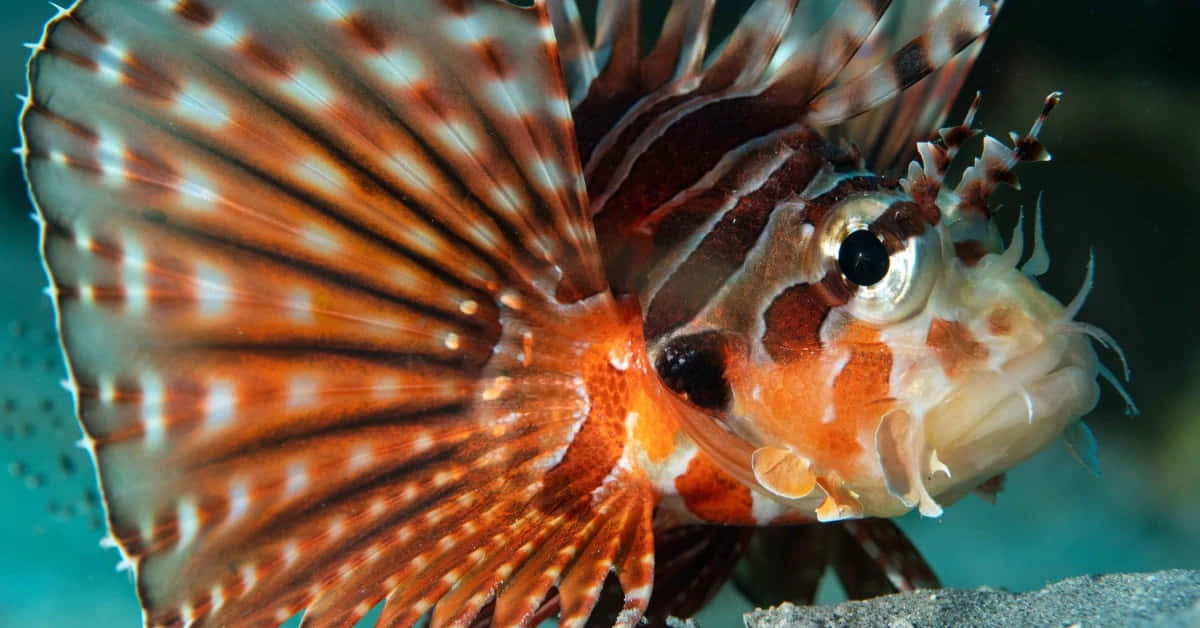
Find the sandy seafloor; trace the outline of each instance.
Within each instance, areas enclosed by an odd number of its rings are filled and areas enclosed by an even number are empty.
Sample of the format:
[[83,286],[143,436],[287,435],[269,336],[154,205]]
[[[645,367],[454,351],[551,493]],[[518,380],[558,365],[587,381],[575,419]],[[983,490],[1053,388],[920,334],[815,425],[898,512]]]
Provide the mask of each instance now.
[[[1074,294],[1090,246],[1098,256],[1097,288],[1082,317],[1107,329],[1125,345],[1136,374],[1130,389],[1144,411],[1135,420],[1122,416],[1120,399],[1109,390],[1090,419],[1101,445],[1102,479],[1081,468],[1058,443],[1012,473],[996,505],[969,496],[936,521],[910,516],[900,521],[950,587],[994,586],[1023,591],[1075,574],[1200,566],[1200,416],[1200,335],[1196,321],[1200,200],[1200,133],[1193,122],[1200,81],[1182,55],[1200,11],[1188,1],[1128,3],[1064,0],[1053,5],[1011,0],[970,84],[986,90],[982,123],[994,134],[1028,126],[1045,93],[1060,88],[1068,94],[1042,136],[1057,159],[1051,165],[1024,169],[1025,192],[1005,196],[1006,203],[1030,205],[1038,189],[1045,192],[1047,239],[1056,264],[1044,284],[1060,297]],[[79,437],[67,395],[59,385],[63,375],[36,248],[36,236],[15,157],[0,160],[0,476],[0,626],[129,626],[139,618],[129,575],[115,571],[117,553],[102,548],[91,461],[72,443]],[[0,9],[0,93],[23,92],[24,42],[35,38],[52,9],[38,0],[9,0]],[[729,589],[699,620],[706,626],[738,625],[746,603]],[[16,98],[0,101],[0,144],[16,145]],[[823,600],[838,599],[835,585],[822,591]]]

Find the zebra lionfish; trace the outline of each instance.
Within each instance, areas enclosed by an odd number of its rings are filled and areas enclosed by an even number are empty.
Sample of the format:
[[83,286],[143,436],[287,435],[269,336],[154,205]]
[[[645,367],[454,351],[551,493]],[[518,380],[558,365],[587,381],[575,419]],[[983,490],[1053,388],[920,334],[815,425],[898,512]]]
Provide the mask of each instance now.
[[[1087,447],[1089,436],[1078,421],[1098,400],[1100,366],[1090,340],[1112,344],[1104,332],[1076,320],[1092,278],[1066,306],[1037,287],[1049,260],[1039,229],[1024,265],[1021,228],[1005,248],[990,220],[989,197],[1019,163],[1050,158],[1036,137],[1058,96],[1051,94],[1031,131],[1009,147],[991,138],[954,186],[946,171],[972,130],[973,106],[963,123],[937,131],[1000,6],[999,0],[882,1],[756,0],[721,45],[708,46],[715,0],[674,0],[651,47],[642,50],[639,0],[602,0],[590,35],[573,0],[82,0],[58,12],[33,48],[20,146],[77,409],[107,507],[109,541],[132,571],[146,626],[277,625],[302,612],[304,626],[351,625],[379,605],[381,625],[527,626],[555,614],[566,627],[599,620],[621,626],[694,611],[757,544],[746,526],[826,522],[867,549],[862,560],[896,588],[930,581],[922,562],[892,560],[907,544],[879,519],[915,509],[928,516],[1027,458],[1065,431]],[[771,529],[776,538],[805,539],[816,526]]]

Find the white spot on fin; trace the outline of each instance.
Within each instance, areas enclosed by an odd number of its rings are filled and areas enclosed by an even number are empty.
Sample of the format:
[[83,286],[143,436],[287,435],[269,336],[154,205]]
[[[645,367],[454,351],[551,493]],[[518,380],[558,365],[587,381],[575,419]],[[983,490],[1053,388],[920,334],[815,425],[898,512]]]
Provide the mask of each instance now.
[[200,525],[199,513],[195,504],[190,498],[184,498],[179,501],[177,508],[178,533],[179,535],[178,546],[185,547],[191,543],[195,538],[198,532]]
[[161,445],[165,437],[166,421],[163,408],[165,395],[164,389],[161,381],[156,375],[147,373],[141,377],[141,413],[146,445],[151,448],[156,448]]
[[223,381],[214,381],[210,385],[206,401],[206,407],[205,424],[210,429],[218,429],[228,426],[231,422],[233,417],[235,404],[235,395],[233,387],[230,383]]

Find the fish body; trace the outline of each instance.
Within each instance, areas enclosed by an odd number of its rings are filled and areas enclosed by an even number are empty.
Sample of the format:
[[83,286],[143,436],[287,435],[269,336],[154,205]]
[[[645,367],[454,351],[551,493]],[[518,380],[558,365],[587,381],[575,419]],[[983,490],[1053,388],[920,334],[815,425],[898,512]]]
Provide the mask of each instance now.
[[[412,625],[428,612],[434,625],[528,625],[553,612],[568,626],[603,616],[617,625],[693,610],[725,579],[750,540],[740,527],[888,516],[918,508],[927,515],[1031,455],[1096,404],[1099,365],[1088,339],[1108,336],[1074,320],[1091,282],[1066,306],[1040,290],[1034,278],[1049,262],[1040,238],[1022,273],[1021,234],[1005,249],[991,224],[987,199],[1018,163],[1049,158],[1036,139],[1055,94],[1030,132],[1007,147],[992,139],[953,189],[945,170],[972,131],[970,119],[934,134],[1000,6],[997,2],[890,3],[759,0],[721,47],[707,48],[713,0],[675,0],[653,49],[641,54],[638,2],[602,2],[594,39],[586,35],[573,0],[553,0],[522,8],[501,0],[241,2],[84,0],[58,13],[33,49],[21,149],[80,421],[99,474],[112,543],[133,573],[146,625],[276,625],[302,611],[304,625],[350,625],[382,601],[381,625]],[[839,528],[866,547],[892,530],[863,520]],[[893,564],[885,574],[894,583],[921,579]]]

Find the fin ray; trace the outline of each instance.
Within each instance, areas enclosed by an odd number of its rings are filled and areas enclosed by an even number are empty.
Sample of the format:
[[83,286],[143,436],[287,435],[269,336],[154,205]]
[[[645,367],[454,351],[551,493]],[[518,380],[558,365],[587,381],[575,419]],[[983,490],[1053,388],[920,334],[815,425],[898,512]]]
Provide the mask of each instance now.
[[[411,621],[449,592],[485,603],[498,586],[541,600],[563,577],[599,588],[606,573],[573,574],[569,562],[535,553],[527,573],[507,571],[474,550],[548,536],[583,546],[591,530],[613,528],[592,510],[592,493],[646,513],[653,498],[636,472],[602,488],[571,472],[573,447],[600,447],[620,463],[621,442],[581,443],[583,425],[624,426],[624,417],[590,410],[581,367],[601,360],[576,332],[634,333],[605,287],[550,16],[542,2],[525,9],[500,0],[327,2],[283,3],[194,0],[182,4],[82,0],[50,22],[30,64],[30,96],[21,116],[26,174],[43,223],[43,250],[82,422],[97,463],[113,538],[133,570],[146,624],[275,625],[302,611],[304,626],[350,625],[383,600],[382,624]],[[613,552],[644,551],[650,521],[618,514],[623,522]],[[483,605],[471,602],[446,620],[455,626],[469,622]]]

